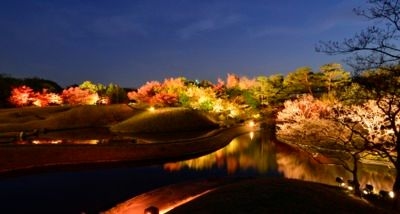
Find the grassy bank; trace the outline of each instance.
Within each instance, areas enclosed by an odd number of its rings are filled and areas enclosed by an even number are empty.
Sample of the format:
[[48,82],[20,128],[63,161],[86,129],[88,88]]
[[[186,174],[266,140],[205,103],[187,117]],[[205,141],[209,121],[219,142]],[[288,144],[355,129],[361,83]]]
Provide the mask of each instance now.
[[136,115],[122,122],[115,125],[111,126],[111,131],[121,133],[160,133],[182,131],[196,131],[215,128],[219,126],[214,122],[202,112],[189,109],[185,108],[164,108],[162,109],[157,109],[153,111],[146,111]]
[[141,112],[139,109],[133,109],[127,105],[123,104],[116,104],[118,105],[96,106],[58,106],[41,108],[37,107],[18,108],[8,109],[0,109],[0,132],[27,131],[37,129],[57,130],[68,129],[92,127],[107,127],[129,118]]

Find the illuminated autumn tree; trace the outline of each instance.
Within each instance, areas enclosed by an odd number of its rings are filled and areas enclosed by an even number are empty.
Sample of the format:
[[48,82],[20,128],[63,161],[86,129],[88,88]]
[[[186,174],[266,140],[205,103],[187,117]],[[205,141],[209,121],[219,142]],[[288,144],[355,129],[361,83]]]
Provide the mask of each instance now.
[[239,80],[240,80],[238,76],[237,75],[228,73],[227,76],[226,87],[230,89],[230,88],[234,88],[239,86]]
[[[398,46],[398,42],[400,30],[400,3],[396,0],[366,0],[366,4],[354,10],[356,14],[365,18],[371,21],[371,25],[365,29],[342,41],[334,41],[322,42],[316,47],[317,51],[323,52],[331,55],[340,54],[348,55],[348,62],[355,70],[358,80],[356,79],[364,88],[369,89],[369,93],[373,95],[375,100],[381,111],[389,122],[387,126],[394,134],[395,151],[396,157],[400,155],[400,136],[399,123],[397,122],[400,106],[400,94],[399,87],[400,83],[399,79],[400,75],[399,67],[400,59],[400,50]],[[397,173],[396,179],[393,188],[397,195],[396,206],[400,210],[400,158],[395,157],[394,162]],[[369,76],[373,78],[367,78],[362,74],[367,70],[372,70]]]
[[39,92],[34,93],[34,98],[32,100],[32,105],[39,107],[45,107],[49,105],[49,99],[48,101],[46,90],[44,90],[43,93],[37,93]]
[[34,94],[34,98],[33,99],[32,104],[39,107],[45,107],[51,105],[59,105],[63,103],[61,96],[55,93],[49,93],[47,89],[43,89],[43,90],[41,93],[37,92]]
[[157,81],[151,81],[149,82],[148,82],[142,86],[136,91],[133,91],[128,93],[128,97],[130,100],[134,100],[138,102],[146,103],[151,105],[154,104],[152,100],[152,99],[157,93],[160,89],[162,84]]
[[99,99],[99,97],[97,93],[90,92],[89,90],[85,90],[78,87],[70,87],[70,88],[63,90],[61,96],[66,104],[75,105],[92,105],[96,104]]
[[177,78],[173,78],[165,79],[162,85],[160,90],[156,96],[155,97],[155,98],[159,104],[160,103],[165,106],[175,106],[179,104],[179,94],[186,89],[185,83],[184,82],[184,78],[179,77]]
[[17,87],[12,89],[10,98],[9,99],[10,103],[18,107],[27,106],[31,105],[35,97],[35,95],[34,91],[30,87],[23,85],[24,86]]
[[185,107],[202,110],[205,111],[210,111],[214,108],[214,104],[217,99],[215,92],[212,88],[205,88],[199,87],[195,85],[188,85],[186,89],[180,93],[180,103]]
[[136,91],[130,92],[129,91],[128,96],[130,100],[134,100],[151,105],[162,106],[177,106],[179,103],[179,94],[186,89],[185,88],[184,78],[171,78],[169,79],[165,79],[163,83],[157,82],[159,81],[154,81],[148,82]]
[[240,77],[234,74],[228,74],[227,77],[224,93],[220,93],[220,90],[218,96],[225,98],[223,99],[228,99],[231,103],[235,103],[237,105],[242,105],[243,108],[252,107],[254,110],[260,106],[260,101],[252,89],[256,86],[256,79],[251,79],[245,76]]
[[398,166],[398,138],[400,119],[398,104],[400,100],[398,96],[386,96],[380,98],[377,100],[370,100],[360,105],[354,105],[350,106],[338,105],[334,107],[335,114],[334,121],[338,122],[351,134],[353,138],[357,139],[358,148],[363,148],[368,151],[361,154],[377,156],[384,160],[388,160],[395,168],[397,173],[395,181],[393,185],[393,190],[395,191],[398,184],[399,169]]
[[293,101],[288,100],[284,104],[285,108],[277,114],[278,125],[277,135],[280,140],[297,146],[310,153],[314,158],[321,154],[330,158],[352,174],[353,184],[356,195],[361,195],[358,173],[358,166],[361,159],[374,154],[375,149],[371,144],[369,139],[365,138],[362,134],[374,136],[374,130],[370,130],[371,127],[363,127],[362,124],[367,124],[365,115],[355,117],[357,121],[352,122],[353,113],[360,111],[362,107],[365,113],[374,115],[377,112],[372,112],[364,107],[356,106],[345,106],[338,103],[334,103],[324,102],[314,98],[310,94]]
[[63,104],[63,100],[61,96],[59,94],[53,93],[46,93],[46,99],[47,99],[49,104],[52,105],[59,105]]
[[218,78],[217,82],[218,83],[213,86],[213,90],[214,90],[218,98],[219,97],[220,97],[224,95],[227,87],[226,87],[225,83],[222,79]]
[[[362,89],[367,91],[369,96],[374,100],[378,111],[385,119],[385,123],[379,124],[382,126],[376,126],[377,130],[384,132],[390,132],[392,137],[389,139],[385,139],[386,147],[393,149],[391,150],[385,149],[385,147],[380,147],[384,151],[391,151],[386,153],[387,156],[394,165],[396,172],[396,179],[393,185],[393,191],[397,194],[396,203],[397,208],[400,209],[400,158],[396,158],[400,155],[400,119],[399,121],[400,113],[400,66],[394,66],[392,67],[383,67],[383,68],[366,71],[358,75],[355,79]],[[382,154],[381,150],[380,154]]]
[[42,92],[34,92],[30,87],[24,86],[19,86],[21,87],[14,88],[10,97],[10,101],[13,105],[21,107],[22,106],[28,106],[35,105],[33,106],[43,107],[47,106],[51,104],[57,105],[62,104],[62,100],[60,96],[58,94],[54,93],[49,93],[47,89],[43,89]]

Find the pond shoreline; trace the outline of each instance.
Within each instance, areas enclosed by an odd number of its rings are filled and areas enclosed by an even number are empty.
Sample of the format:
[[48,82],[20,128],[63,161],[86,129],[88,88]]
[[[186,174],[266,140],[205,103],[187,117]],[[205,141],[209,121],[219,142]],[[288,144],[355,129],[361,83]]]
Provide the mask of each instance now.
[[103,164],[111,164],[121,162],[136,164],[142,164],[151,163],[168,160],[173,160],[198,156],[209,153],[225,146],[234,138],[245,133],[258,130],[258,128],[242,125],[229,128],[223,128],[215,130],[208,135],[191,139],[178,139],[174,141],[170,140],[164,142],[161,140],[153,141],[147,140],[145,144],[125,143],[89,145],[0,145],[0,174],[14,174],[37,169],[56,168],[68,166],[81,165],[89,166],[92,164],[98,165]]

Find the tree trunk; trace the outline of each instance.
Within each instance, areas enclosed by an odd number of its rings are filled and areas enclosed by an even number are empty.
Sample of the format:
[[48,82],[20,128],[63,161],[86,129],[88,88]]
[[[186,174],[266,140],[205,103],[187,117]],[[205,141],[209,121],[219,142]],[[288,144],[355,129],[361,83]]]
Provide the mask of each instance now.
[[393,185],[393,191],[395,194],[394,206],[393,206],[395,210],[400,210],[400,156],[399,158],[400,150],[400,138],[397,138],[396,147],[397,157],[395,162],[396,174],[395,181]]
[[[396,174],[395,181],[393,185],[393,191],[397,193],[398,192],[400,192],[400,174],[399,172],[400,168],[396,167]],[[400,163],[398,163],[400,159],[400,158],[397,158],[399,159],[395,162],[398,164]]]
[[361,196],[360,183],[359,184],[358,173],[358,154],[354,154],[356,155],[353,155],[353,168],[352,172],[354,189],[354,194],[358,196]]

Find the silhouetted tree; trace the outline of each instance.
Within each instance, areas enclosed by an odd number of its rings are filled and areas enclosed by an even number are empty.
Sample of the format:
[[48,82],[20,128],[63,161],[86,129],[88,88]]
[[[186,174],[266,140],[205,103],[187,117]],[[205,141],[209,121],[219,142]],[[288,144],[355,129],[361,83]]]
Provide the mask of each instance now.
[[394,136],[391,141],[394,145],[394,150],[387,154],[393,161],[397,173],[393,188],[396,193],[396,207],[400,210],[400,158],[398,158],[400,151],[400,124],[397,119],[400,114],[400,71],[399,67],[400,61],[400,50],[397,46],[400,35],[400,2],[397,0],[367,0],[367,4],[366,9],[359,8],[353,9],[357,15],[365,17],[374,23],[380,25],[373,25],[362,31],[356,34],[351,39],[345,39],[341,42],[333,41],[321,42],[315,50],[329,54],[350,54],[348,61],[354,68],[357,76],[354,80],[358,82],[361,87],[367,89],[374,98],[381,112],[385,115],[387,123],[381,125],[385,129],[390,129]]
[[31,78],[26,78],[22,80],[22,84],[27,86],[33,89],[33,91],[37,92],[41,92],[44,88],[45,89],[49,92],[58,93],[62,92],[62,87],[57,84],[56,82],[49,80],[48,80],[35,77]]
[[400,48],[396,45],[400,35],[400,2],[397,0],[367,0],[366,8],[364,9],[360,7],[354,9],[355,14],[366,18],[375,24],[357,33],[352,38],[347,38],[340,42],[336,41],[320,41],[316,48],[316,51],[326,53],[331,55],[342,54],[349,54],[348,62],[357,72],[379,67],[399,64],[400,56]]
[[22,85],[22,81],[19,79],[11,77],[5,74],[0,74],[0,108],[9,107],[13,106],[9,103],[9,98],[11,95],[11,91],[14,86],[17,86]]

